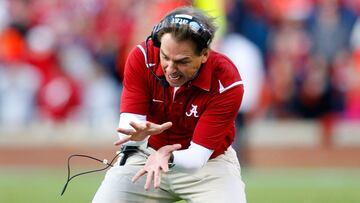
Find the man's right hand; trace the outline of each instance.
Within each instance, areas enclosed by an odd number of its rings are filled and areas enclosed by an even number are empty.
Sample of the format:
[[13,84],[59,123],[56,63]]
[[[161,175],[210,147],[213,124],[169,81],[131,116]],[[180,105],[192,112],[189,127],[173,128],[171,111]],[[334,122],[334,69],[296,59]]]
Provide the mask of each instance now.
[[123,138],[113,143],[117,146],[125,143],[129,141],[140,141],[144,140],[147,136],[155,134],[158,134],[168,129],[172,126],[172,122],[167,122],[160,125],[147,121],[144,123],[140,123],[132,122],[128,123],[134,128],[132,129],[117,128],[117,132],[127,135],[128,136]]

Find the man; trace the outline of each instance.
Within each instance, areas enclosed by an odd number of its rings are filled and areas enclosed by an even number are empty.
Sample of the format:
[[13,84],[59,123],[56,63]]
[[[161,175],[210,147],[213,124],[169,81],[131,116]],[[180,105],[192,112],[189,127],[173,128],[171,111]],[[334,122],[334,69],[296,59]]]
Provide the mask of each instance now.
[[106,202],[174,202],[182,199],[188,202],[224,203],[233,202],[241,203],[246,202],[244,184],[241,179],[240,168],[235,152],[231,147],[235,132],[234,122],[243,96],[243,88],[242,81],[235,66],[227,57],[209,49],[215,30],[212,20],[199,11],[191,7],[181,7],[169,13],[159,24],[155,26],[150,36],[145,42],[133,49],[128,58],[125,68],[120,120],[118,131],[121,137],[115,144],[122,145],[123,155],[117,164],[109,170],[102,184],[93,199],[93,203]]

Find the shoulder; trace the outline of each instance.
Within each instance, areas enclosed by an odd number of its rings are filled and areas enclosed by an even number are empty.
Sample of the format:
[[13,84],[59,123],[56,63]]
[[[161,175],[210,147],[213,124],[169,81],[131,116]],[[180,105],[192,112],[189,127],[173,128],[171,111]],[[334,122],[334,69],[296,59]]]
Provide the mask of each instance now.
[[153,45],[151,40],[148,40],[148,43],[145,41],[135,46],[130,52],[127,58],[127,66],[129,69],[129,66],[135,68],[145,68],[150,65],[158,63],[158,57],[156,57],[158,54],[158,48],[154,46]]
[[212,51],[211,52],[208,61],[209,65],[212,66],[212,70],[214,79],[221,79],[225,80],[225,79],[230,81],[233,80],[241,80],[241,78],[239,74],[239,72],[232,60],[223,54],[218,52]]
[[159,52],[159,48],[154,46],[152,40],[150,39],[151,40],[144,41],[134,47],[129,56],[133,56],[139,58],[141,58],[144,63],[147,64],[157,64],[159,61],[159,56],[158,58]]
[[141,75],[145,76],[146,74],[146,53],[142,44],[138,44],[140,45],[135,46],[128,54],[124,70],[124,78],[127,82],[130,77],[132,81],[133,78],[139,77]]
[[215,51],[211,51],[209,58],[207,62],[210,67],[211,65],[212,71],[212,87],[218,89],[220,93],[227,90],[237,86],[242,86],[243,83],[241,77],[237,68],[234,64],[228,57],[221,53]]
[[146,48],[144,44],[144,43],[145,42],[141,43],[133,47],[133,49],[129,52],[127,60],[129,61],[130,60],[140,60],[144,62],[146,58]]

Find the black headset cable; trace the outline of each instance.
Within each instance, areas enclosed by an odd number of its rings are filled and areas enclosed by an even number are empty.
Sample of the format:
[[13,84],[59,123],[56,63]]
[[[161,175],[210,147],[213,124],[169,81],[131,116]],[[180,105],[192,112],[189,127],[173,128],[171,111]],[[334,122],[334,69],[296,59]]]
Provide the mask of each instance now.
[[[67,180],[62,190],[61,195],[62,196],[65,192],[68,185],[71,180],[78,176],[96,172],[99,172],[107,169],[108,168],[113,166],[113,163],[118,156],[119,156],[120,152],[117,152],[116,154],[110,162],[110,164],[107,159],[101,160],[99,159],[91,156],[80,154],[74,154],[68,157],[67,164]],[[70,177],[70,159],[74,157],[79,157],[88,158],[97,161],[106,165],[104,168],[97,169],[83,172],[76,174]]]

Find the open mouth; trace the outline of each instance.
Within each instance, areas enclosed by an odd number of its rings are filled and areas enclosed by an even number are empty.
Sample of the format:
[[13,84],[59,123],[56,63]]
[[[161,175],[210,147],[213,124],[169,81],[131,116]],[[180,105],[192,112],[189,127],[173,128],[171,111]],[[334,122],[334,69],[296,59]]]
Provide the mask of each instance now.
[[169,74],[169,79],[173,80],[177,80],[180,79],[181,75],[177,73],[173,73],[175,74]]

